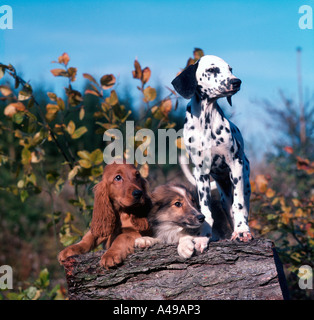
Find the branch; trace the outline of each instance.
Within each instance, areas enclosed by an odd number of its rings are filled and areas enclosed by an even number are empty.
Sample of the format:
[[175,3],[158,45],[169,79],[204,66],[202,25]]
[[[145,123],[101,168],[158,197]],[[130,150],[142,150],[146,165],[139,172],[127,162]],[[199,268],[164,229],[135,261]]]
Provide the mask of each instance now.
[[189,259],[185,260],[178,256],[176,245],[156,245],[149,249],[145,250],[136,249],[135,253],[129,256],[120,267],[107,271],[99,265],[100,258],[104,253],[104,251],[69,257],[64,263],[68,287],[69,298],[74,300],[83,299],[129,299],[136,300],[159,299],[190,299],[194,300],[229,299],[262,299],[281,300],[288,297],[284,276],[281,264],[270,240],[257,239],[249,243],[245,243],[226,241],[211,242],[208,250]]

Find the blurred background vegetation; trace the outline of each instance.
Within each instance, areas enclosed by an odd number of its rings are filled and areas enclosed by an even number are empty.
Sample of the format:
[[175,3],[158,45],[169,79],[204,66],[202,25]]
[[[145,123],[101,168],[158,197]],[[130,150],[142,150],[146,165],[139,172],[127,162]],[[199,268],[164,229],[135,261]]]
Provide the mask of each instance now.
[[[104,164],[102,153],[106,145],[103,141],[103,134],[109,128],[119,128],[125,135],[125,122],[132,119],[135,123],[135,131],[145,127],[153,130],[173,128],[179,131],[183,126],[185,101],[179,98],[173,90],[162,85],[150,86],[151,71],[149,67],[143,67],[135,59],[132,73],[134,80],[133,86],[139,95],[132,88],[120,86],[113,74],[107,74],[98,79],[87,73],[82,73],[86,81],[84,88],[76,88],[75,83],[78,70],[71,65],[69,54],[63,53],[57,60],[51,71],[57,82],[59,77],[67,79],[67,85],[62,96],[43,88],[33,88],[11,64],[0,64],[0,265],[12,265],[14,274],[14,289],[0,292],[0,299],[66,299],[67,295],[63,268],[57,263],[57,255],[62,248],[79,240],[89,227],[93,206],[92,188],[101,178]],[[250,226],[255,237],[267,237],[274,241],[283,263],[292,299],[313,299],[313,290],[300,290],[298,284],[298,270],[301,265],[314,265],[314,224],[313,215],[314,193],[314,111],[314,97],[296,102],[280,91],[280,106],[266,100],[259,102],[269,115],[268,125],[279,133],[271,151],[259,162],[251,162],[251,179],[252,191],[250,219]],[[145,165],[140,166],[141,174],[149,180],[152,189],[157,185],[169,181],[182,174],[178,165]],[[186,64],[194,63],[204,52],[196,48]],[[177,148],[185,148],[178,140]],[[143,142],[135,142],[135,148]]]

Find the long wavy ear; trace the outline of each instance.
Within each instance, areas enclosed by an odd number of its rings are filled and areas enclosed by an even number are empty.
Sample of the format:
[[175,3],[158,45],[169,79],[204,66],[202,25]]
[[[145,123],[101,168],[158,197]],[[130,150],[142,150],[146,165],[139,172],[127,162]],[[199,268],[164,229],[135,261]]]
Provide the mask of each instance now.
[[131,214],[131,221],[135,228],[139,231],[148,231],[150,227],[148,221],[147,217],[152,207],[151,196],[149,189],[149,185],[147,180],[143,178],[140,179],[142,179],[142,183],[143,195],[145,200],[145,204],[142,208],[138,210],[136,215]]
[[142,187],[144,194],[145,202],[145,206],[149,208],[147,209],[150,209],[152,205],[151,196],[152,196],[149,188],[149,184],[147,180],[144,178],[142,178]]
[[191,99],[195,93],[197,87],[196,72],[198,66],[198,62],[194,63],[196,64],[191,65],[183,71],[171,82],[175,89],[180,95],[186,99]]
[[91,225],[91,233],[96,237],[109,237],[114,231],[116,223],[116,218],[115,213],[109,198],[108,189],[107,183],[103,180],[95,186],[94,190],[95,194],[94,199],[94,207],[92,220]]

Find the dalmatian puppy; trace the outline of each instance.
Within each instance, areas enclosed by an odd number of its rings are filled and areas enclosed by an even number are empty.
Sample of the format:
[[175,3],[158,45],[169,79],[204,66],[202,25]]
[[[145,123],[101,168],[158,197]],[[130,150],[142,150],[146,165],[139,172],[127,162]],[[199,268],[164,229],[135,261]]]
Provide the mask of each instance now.
[[[211,55],[206,55],[199,59],[195,64],[190,66],[177,76],[172,82],[175,89],[184,99],[192,99],[187,106],[183,135],[185,146],[194,165],[193,173],[198,193],[202,213],[212,228],[213,222],[210,206],[211,198],[211,189],[210,176],[214,179],[220,193],[222,205],[234,230],[231,239],[246,242],[252,239],[248,224],[249,204],[251,191],[249,178],[250,172],[249,162],[244,153],[244,144],[242,136],[238,128],[232,122],[227,119],[216,100],[225,96],[232,107],[231,97],[240,90],[241,80],[232,74],[232,68],[221,58]],[[183,172],[187,173],[186,167]]]

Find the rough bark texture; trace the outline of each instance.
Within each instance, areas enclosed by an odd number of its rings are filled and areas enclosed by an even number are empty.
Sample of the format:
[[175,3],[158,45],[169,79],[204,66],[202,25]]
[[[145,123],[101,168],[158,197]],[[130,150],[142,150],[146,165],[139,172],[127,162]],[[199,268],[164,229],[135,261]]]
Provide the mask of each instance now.
[[256,299],[279,299],[288,298],[281,264],[270,240],[257,239],[249,243],[243,243],[227,241],[211,242],[208,250],[189,259],[185,260],[178,256],[176,246],[170,245],[156,245],[149,249],[144,250],[136,249],[135,253],[129,256],[120,267],[108,271],[100,267],[99,261],[103,251],[70,257],[66,260],[65,269],[68,286],[69,299],[121,299],[125,300],[184,299],[198,300],[213,299],[243,299],[247,300]]

